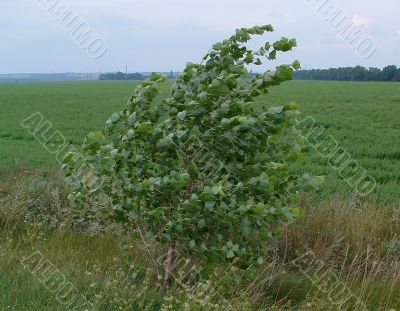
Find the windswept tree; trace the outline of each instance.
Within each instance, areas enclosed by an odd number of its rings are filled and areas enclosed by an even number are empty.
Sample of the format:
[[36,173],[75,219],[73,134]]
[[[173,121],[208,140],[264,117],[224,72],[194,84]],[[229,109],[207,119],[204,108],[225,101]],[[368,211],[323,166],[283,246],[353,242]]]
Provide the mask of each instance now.
[[98,210],[111,213],[116,220],[135,223],[144,239],[151,238],[158,241],[168,255],[165,280],[170,283],[174,258],[173,254],[176,249],[188,256],[218,260],[235,260],[242,264],[261,263],[269,244],[279,232],[279,225],[299,215],[300,211],[296,205],[297,193],[309,188],[310,178],[295,176],[289,168],[292,163],[302,158],[303,139],[295,126],[298,113],[297,106],[291,103],[281,107],[266,108],[264,104],[255,104],[255,98],[268,92],[270,87],[292,79],[294,70],[301,68],[297,61],[249,78],[248,65],[262,66],[263,59],[274,60],[278,52],[287,52],[297,45],[295,39],[282,38],[273,44],[267,43],[257,50],[249,50],[245,44],[254,36],[274,31],[271,25],[238,29],[233,36],[214,45],[199,64],[188,63],[183,73],[171,87],[170,95],[160,103],[154,104],[166,78],[155,74],[138,86],[122,111],[113,114],[106,123],[104,130],[88,134],[81,148],[86,162],[104,182],[94,191],[89,191],[74,175],[74,154],[69,154],[64,161],[68,179],[74,182],[75,188],[71,196],[83,205],[88,198],[107,197],[112,201],[112,209],[107,209],[98,199]]

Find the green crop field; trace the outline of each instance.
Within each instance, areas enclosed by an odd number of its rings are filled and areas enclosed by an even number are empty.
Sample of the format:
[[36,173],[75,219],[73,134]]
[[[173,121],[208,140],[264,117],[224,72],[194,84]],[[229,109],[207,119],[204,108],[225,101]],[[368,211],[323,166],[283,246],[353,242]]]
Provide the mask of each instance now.
[[[400,152],[399,141],[400,83],[327,82],[293,81],[272,89],[270,94],[258,99],[257,104],[265,103],[276,106],[291,102],[299,103],[302,117],[312,116],[324,129],[324,135],[332,135],[340,145],[376,180],[379,185],[370,197],[380,201],[395,203],[400,199]],[[54,156],[50,154],[20,125],[21,121],[38,111],[74,145],[79,146],[87,133],[91,131],[101,129],[109,116],[123,107],[133,91],[137,82],[95,82],[36,84],[0,84],[0,173],[17,167],[36,168],[47,168],[56,164]],[[295,169],[299,171],[325,176],[326,181],[320,194],[326,198],[337,192],[351,196],[355,191],[328,165],[327,160],[311,149],[307,161]]]
[[[273,244],[264,264],[254,270],[239,272],[235,269],[209,274],[213,263],[207,262],[204,271],[209,279],[237,310],[339,310],[332,303],[330,290],[342,285],[352,295],[367,305],[369,310],[396,310],[400,305],[398,262],[400,251],[398,236],[400,231],[398,206],[400,195],[400,152],[399,141],[400,83],[386,83],[291,81],[273,89],[265,96],[257,98],[256,105],[259,110],[264,106],[278,106],[295,101],[300,107],[300,120],[311,116],[323,131],[323,140],[330,136],[370,175],[377,181],[378,185],[365,201],[356,199],[354,186],[347,184],[327,160],[310,146],[307,159],[292,168],[296,172],[325,176],[325,181],[319,193],[304,195],[299,204],[303,211],[302,217],[285,225],[284,234]],[[123,310],[174,310],[172,304],[181,305],[177,310],[206,310],[194,307],[205,302],[201,296],[194,296],[178,286],[167,292],[160,291],[160,279],[152,264],[153,256],[162,256],[164,251],[150,239],[144,247],[136,231],[130,228],[126,232],[112,221],[73,211],[67,198],[69,192],[57,167],[55,156],[51,154],[21,126],[21,121],[38,112],[73,145],[79,146],[87,132],[102,129],[110,115],[124,107],[138,82],[123,81],[37,84],[0,84],[0,310],[61,310],[60,301],[40,283],[40,276],[24,265],[33,253],[51,261],[54,272],[59,272],[100,311]],[[324,264],[322,282],[316,283],[299,270],[293,268],[291,263],[310,249]],[[161,98],[167,96],[169,81]],[[346,295],[337,301],[348,301]],[[226,310],[216,307],[211,310]]]

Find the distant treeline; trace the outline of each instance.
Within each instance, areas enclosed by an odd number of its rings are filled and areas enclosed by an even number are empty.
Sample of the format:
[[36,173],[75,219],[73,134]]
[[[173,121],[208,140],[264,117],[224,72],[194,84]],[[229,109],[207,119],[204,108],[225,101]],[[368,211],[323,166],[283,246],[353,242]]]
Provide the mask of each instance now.
[[[99,78],[97,79],[102,80],[143,80],[148,78],[154,72],[148,72],[138,73],[140,72],[132,73],[128,73],[128,74],[121,72],[118,72],[114,73],[108,73],[100,74]],[[168,72],[156,72],[159,74],[166,76],[171,79],[173,79],[177,77],[182,73],[178,72],[175,72],[172,71]]]
[[300,70],[295,72],[295,79],[302,80],[320,80],[343,81],[400,81],[400,69],[395,65],[390,65],[382,69],[373,67],[367,69],[361,66],[351,67],[347,67],[324,69]]
[[144,75],[140,73],[128,73],[128,74],[120,72],[116,72],[118,73],[108,73],[100,74],[99,79],[100,80],[142,80],[144,79]]

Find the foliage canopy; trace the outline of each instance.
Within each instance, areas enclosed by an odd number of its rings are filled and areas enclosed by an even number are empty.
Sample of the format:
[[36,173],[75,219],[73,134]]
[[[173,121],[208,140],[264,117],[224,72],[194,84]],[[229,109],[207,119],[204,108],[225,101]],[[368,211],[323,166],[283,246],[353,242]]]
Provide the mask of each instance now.
[[[289,164],[302,158],[303,139],[295,127],[297,107],[294,103],[280,107],[255,109],[253,99],[268,92],[268,88],[293,78],[293,71],[301,67],[297,61],[249,78],[248,65],[262,65],[262,59],[274,60],[278,52],[287,52],[297,45],[295,39],[283,38],[273,44],[267,43],[255,52],[244,45],[254,36],[274,31],[271,25],[237,29],[233,36],[214,45],[199,64],[188,63],[184,71],[171,88],[170,96],[158,104],[153,104],[167,78],[155,74],[138,86],[124,109],[118,113],[114,113],[106,123],[104,131],[89,134],[83,143],[82,150],[86,163],[95,169],[96,174],[103,177],[103,184],[95,191],[90,192],[74,174],[74,154],[67,155],[64,164],[68,178],[74,182],[75,188],[71,195],[80,202],[93,195],[107,196],[113,203],[112,216],[123,221],[137,221],[146,237],[153,237],[163,244],[186,250],[190,254],[213,256],[229,260],[237,258],[246,263],[257,261],[261,263],[266,246],[279,232],[276,225],[299,215],[300,211],[296,206],[296,193],[307,189],[307,179],[301,178],[290,173]],[[102,212],[111,212],[106,210],[98,203]]]

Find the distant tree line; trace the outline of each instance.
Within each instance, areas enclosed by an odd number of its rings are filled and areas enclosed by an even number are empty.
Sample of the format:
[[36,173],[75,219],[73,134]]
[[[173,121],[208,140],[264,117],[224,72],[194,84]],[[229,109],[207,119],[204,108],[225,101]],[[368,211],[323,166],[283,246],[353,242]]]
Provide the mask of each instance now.
[[99,79],[100,80],[143,80],[144,78],[144,76],[140,73],[128,73],[128,74],[120,72],[116,72],[118,73],[108,73],[100,74]]
[[320,80],[343,81],[400,81],[400,69],[395,65],[391,65],[383,68],[383,69],[372,67],[367,69],[361,66],[351,67],[345,67],[325,69],[300,70],[295,73],[295,79],[302,80]]

